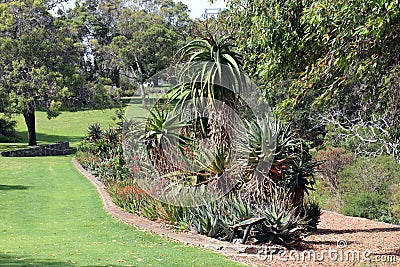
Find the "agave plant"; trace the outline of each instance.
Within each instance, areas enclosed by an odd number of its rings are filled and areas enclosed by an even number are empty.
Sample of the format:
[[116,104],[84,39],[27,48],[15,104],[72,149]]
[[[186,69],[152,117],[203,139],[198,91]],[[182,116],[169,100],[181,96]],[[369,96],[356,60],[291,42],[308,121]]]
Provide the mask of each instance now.
[[95,142],[101,140],[102,135],[103,131],[101,128],[101,126],[99,123],[95,123],[88,126],[87,130],[88,134],[87,139],[91,142]]
[[211,201],[205,198],[201,199],[203,205],[191,208],[192,217],[192,227],[199,233],[212,237],[216,237],[222,239],[228,239],[232,231],[230,227],[240,221],[251,217],[250,208],[249,204],[247,202],[243,201],[239,194],[231,194],[218,200]]
[[299,242],[304,231],[302,218],[291,205],[289,201],[287,193],[283,189],[276,188],[276,189],[266,202],[261,202],[253,204],[252,211],[255,215],[266,218],[265,219],[261,226],[261,235],[258,239],[259,241],[283,245],[289,247],[295,246]]
[[269,176],[270,172],[269,172],[273,158],[276,144],[275,143],[277,129],[279,125],[269,118],[265,118],[261,119],[257,119],[250,122],[246,121],[247,123],[246,135],[240,139],[239,148],[241,155],[246,156],[239,159],[242,166],[246,171],[246,175],[244,175],[244,179],[239,184],[244,191],[247,197],[255,201],[259,199],[260,197],[265,199],[271,192],[274,182]]
[[262,119],[249,122],[246,121],[247,125],[247,135],[245,140],[241,140],[241,149],[244,154],[248,156],[247,162],[248,166],[248,170],[251,172],[258,171],[262,172],[266,170],[257,169],[258,166],[262,167],[260,163],[267,163],[271,161],[275,150],[275,146],[276,132],[277,125],[267,118]]
[[155,106],[151,111],[145,125],[144,134],[139,138],[146,144],[147,152],[155,167],[156,165],[161,173],[165,173],[172,170],[170,164],[167,159],[166,150],[169,145],[186,143],[189,138],[179,134],[176,130],[187,126],[187,124],[180,121],[180,114],[175,114],[165,107]]
[[120,139],[120,137],[118,131],[114,128],[110,128],[103,131],[102,136],[104,138],[105,142],[109,144],[116,145]]

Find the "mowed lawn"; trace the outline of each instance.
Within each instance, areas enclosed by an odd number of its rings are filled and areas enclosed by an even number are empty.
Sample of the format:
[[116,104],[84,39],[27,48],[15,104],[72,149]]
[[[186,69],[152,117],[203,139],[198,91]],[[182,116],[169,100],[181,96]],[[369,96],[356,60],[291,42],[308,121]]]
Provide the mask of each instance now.
[[[163,237],[151,234],[119,222],[114,219],[103,210],[101,201],[96,190],[72,165],[72,156],[62,156],[58,157],[12,158],[0,158],[0,266],[241,266],[214,252],[197,248],[187,247]],[[110,110],[108,114],[101,111],[93,111],[92,117],[83,112],[67,113],[52,121],[38,120],[42,143],[51,142],[57,138],[60,142],[66,138],[76,145],[84,134],[88,123],[98,122],[105,123],[112,123]],[[19,130],[25,126],[18,125]],[[4,150],[4,145],[0,145]]]

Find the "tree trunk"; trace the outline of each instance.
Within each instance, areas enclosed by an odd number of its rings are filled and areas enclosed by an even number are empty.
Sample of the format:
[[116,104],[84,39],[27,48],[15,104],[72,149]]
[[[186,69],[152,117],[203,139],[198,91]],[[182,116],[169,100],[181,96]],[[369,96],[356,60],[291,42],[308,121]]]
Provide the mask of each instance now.
[[120,73],[118,68],[114,68],[113,73],[114,78],[115,82],[115,86],[118,88],[120,88]]
[[146,109],[145,108],[147,107],[146,102],[146,93],[145,91],[143,82],[140,82],[139,84],[141,92],[142,102],[142,108]]
[[139,74],[139,84],[141,92],[142,102],[142,107],[145,108],[146,108],[146,93],[144,87],[144,77],[143,72],[140,66],[139,60],[138,59],[136,55],[135,57],[135,61]]
[[36,146],[37,144],[36,132],[35,121],[35,110],[33,106],[30,103],[29,108],[28,108],[23,111],[23,113],[26,125],[27,125],[28,133],[28,145],[31,146]]
[[153,78],[154,87],[159,87],[159,81],[157,76],[154,80]]

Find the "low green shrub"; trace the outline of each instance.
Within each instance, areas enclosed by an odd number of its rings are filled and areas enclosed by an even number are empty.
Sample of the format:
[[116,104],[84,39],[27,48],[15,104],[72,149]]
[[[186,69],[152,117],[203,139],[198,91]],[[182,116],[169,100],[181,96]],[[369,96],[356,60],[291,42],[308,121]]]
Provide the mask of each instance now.
[[362,191],[358,193],[346,193],[342,195],[343,204],[340,209],[341,213],[346,215],[366,218],[371,219],[380,219],[383,210],[387,210],[388,206],[384,196],[376,192],[365,192]]
[[4,118],[0,118],[0,142],[19,142],[20,140],[15,129],[16,125],[16,121],[11,120]]
[[390,187],[391,196],[389,200],[389,207],[392,214],[395,219],[400,225],[400,184],[395,184]]
[[340,211],[346,215],[362,217],[378,220],[383,220],[388,222],[392,222],[392,213],[396,215],[396,206],[398,203],[396,185],[400,183],[400,165],[395,159],[389,156],[381,156],[374,158],[359,158],[351,165],[345,167],[343,171],[339,172],[339,190],[342,201]]

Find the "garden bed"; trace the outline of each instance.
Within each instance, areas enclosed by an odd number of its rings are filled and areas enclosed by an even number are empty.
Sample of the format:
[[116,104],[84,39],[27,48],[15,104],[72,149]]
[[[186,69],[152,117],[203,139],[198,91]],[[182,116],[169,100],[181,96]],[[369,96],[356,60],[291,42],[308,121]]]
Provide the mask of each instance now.
[[[342,266],[359,265],[365,260],[372,260],[371,266],[400,266],[400,227],[395,225],[342,215],[334,212],[324,211],[317,231],[303,240],[301,249],[291,250],[276,246],[272,247],[273,255],[266,253],[257,254],[263,246],[256,246],[232,244],[190,232],[177,232],[167,228],[162,224],[124,211],[114,204],[103,183],[87,171],[74,159],[73,161],[78,170],[95,185],[103,201],[105,210],[117,219],[125,223],[171,238],[187,245],[198,246],[219,251],[234,260],[253,266],[265,265],[282,266],[297,266],[301,265],[314,266]],[[359,254],[359,260],[356,259]]]

